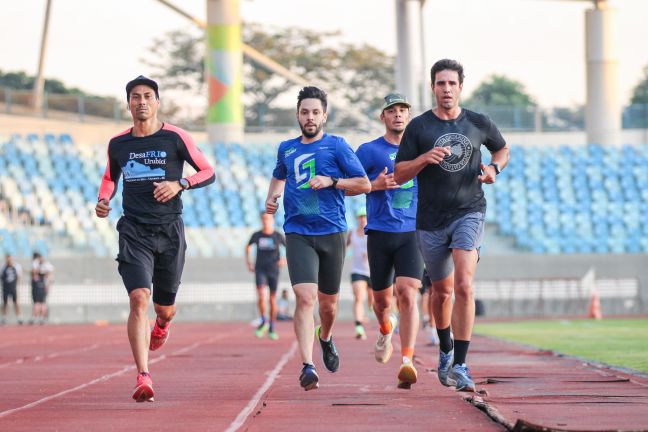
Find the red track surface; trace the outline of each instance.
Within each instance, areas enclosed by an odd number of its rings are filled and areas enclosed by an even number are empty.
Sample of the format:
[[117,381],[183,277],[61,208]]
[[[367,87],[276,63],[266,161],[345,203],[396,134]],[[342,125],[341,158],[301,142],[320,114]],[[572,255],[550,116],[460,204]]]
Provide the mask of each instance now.
[[[486,338],[475,338],[468,358],[476,383],[489,394],[473,398],[474,405],[463,398],[470,396],[439,385],[435,371],[437,348],[422,346],[417,349],[419,381],[410,391],[395,389],[399,358],[396,354],[387,365],[378,365],[372,357],[373,335],[366,341],[353,340],[351,324],[337,323],[334,336],[341,355],[341,370],[334,374],[326,372],[319,357],[319,346],[315,350],[321,389],[305,392],[297,385],[301,362],[295,348],[291,324],[279,323],[280,341],[256,340],[252,328],[244,324],[175,324],[167,345],[151,355],[151,368],[156,394],[154,403],[136,403],[129,397],[136,378],[124,325],[82,326],[0,327],[0,431],[60,430],[108,431],[137,430],[168,431],[238,430],[257,431],[297,431],[464,430],[495,431],[513,428],[518,419],[564,430],[648,429],[648,380],[583,365],[576,360],[560,358]],[[486,378],[500,382],[487,385]],[[475,404],[490,412],[490,417]]]

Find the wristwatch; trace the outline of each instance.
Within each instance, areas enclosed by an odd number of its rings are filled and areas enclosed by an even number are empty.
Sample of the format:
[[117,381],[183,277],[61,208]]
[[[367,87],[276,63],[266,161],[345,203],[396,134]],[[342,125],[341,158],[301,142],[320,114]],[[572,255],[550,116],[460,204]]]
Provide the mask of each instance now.
[[494,167],[496,174],[497,175],[499,175],[501,171],[498,164],[496,163],[490,163],[489,165]]
[[183,190],[185,190],[189,189],[190,185],[187,179],[185,178],[181,178],[180,180],[179,178],[179,183]]
[[333,184],[332,182],[332,187],[335,189],[339,180],[339,178],[333,177],[331,177]]

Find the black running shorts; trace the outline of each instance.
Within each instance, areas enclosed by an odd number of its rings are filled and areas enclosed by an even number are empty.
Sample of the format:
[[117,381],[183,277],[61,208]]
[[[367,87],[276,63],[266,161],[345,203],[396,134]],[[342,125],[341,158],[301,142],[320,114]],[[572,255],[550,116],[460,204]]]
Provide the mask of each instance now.
[[418,246],[415,232],[389,232],[371,230],[367,231],[367,247],[372,287],[373,291],[381,291],[391,286],[395,278],[400,276],[420,279],[424,268],[423,261]]
[[46,298],[46,294],[45,285],[44,281],[32,281],[32,298],[34,303],[45,303]]
[[14,303],[18,302],[17,301],[17,289],[15,281],[14,282],[14,283],[7,284],[3,286],[2,290],[2,294],[3,304],[7,304],[9,298],[12,298]]
[[184,265],[186,246],[183,220],[179,218],[171,223],[158,225],[150,224],[141,224],[123,217],[118,222],[117,227],[119,238],[118,269],[128,293],[138,288],[153,288],[153,299],[154,303],[165,306],[173,305],[180,283]]
[[371,281],[370,277],[362,274],[356,273],[351,273],[351,281],[352,285],[355,282],[359,281],[363,281],[367,282],[368,287],[371,287]]
[[279,275],[279,271],[276,267],[275,269],[255,269],[255,282],[257,287],[264,286],[268,286],[270,293],[276,293],[278,284]]
[[315,235],[311,236],[292,233],[286,234],[286,252],[290,279],[293,286],[302,283],[313,283],[318,285],[318,290],[325,294],[336,295],[339,291],[346,250],[346,232],[340,232],[326,235]]

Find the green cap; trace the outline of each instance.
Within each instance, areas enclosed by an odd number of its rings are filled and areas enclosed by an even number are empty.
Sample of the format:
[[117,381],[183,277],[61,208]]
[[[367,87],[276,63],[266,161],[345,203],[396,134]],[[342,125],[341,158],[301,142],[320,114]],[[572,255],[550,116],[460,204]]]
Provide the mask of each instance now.
[[382,107],[382,111],[392,106],[397,104],[401,104],[405,105],[409,108],[411,108],[410,104],[405,96],[399,93],[391,93],[384,97],[384,103]]
[[363,205],[362,207],[359,207],[356,211],[356,217],[366,216],[366,209]]

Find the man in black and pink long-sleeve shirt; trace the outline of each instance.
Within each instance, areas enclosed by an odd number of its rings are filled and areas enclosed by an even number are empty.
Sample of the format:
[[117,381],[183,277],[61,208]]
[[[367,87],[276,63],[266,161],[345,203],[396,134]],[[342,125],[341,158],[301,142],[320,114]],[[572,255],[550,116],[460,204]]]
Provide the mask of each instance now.
[[[157,113],[160,104],[157,82],[140,75],[126,85],[128,103],[133,120],[133,127],[112,138],[108,147],[108,162],[102,181],[95,211],[98,217],[105,218],[110,213],[109,201],[114,196],[120,175],[123,179],[123,215],[118,222],[119,242],[118,269],[130,297],[130,313],[128,321],[128,336],[138,372],[133,398],[138,402],[153,401],[154,393],[148,366],[148,351],[160,348],[168,339],[170,322],[176,312],[175,299],[184,266],[186,245],[182,217],[181,193],[186,190],[205,186],[215,181],[214,170],[186,131],[158,120]],[[157,319],[150,335],[147,313],[151,290]],[[198,172],[183,179],[183,162],[187,162]]]

